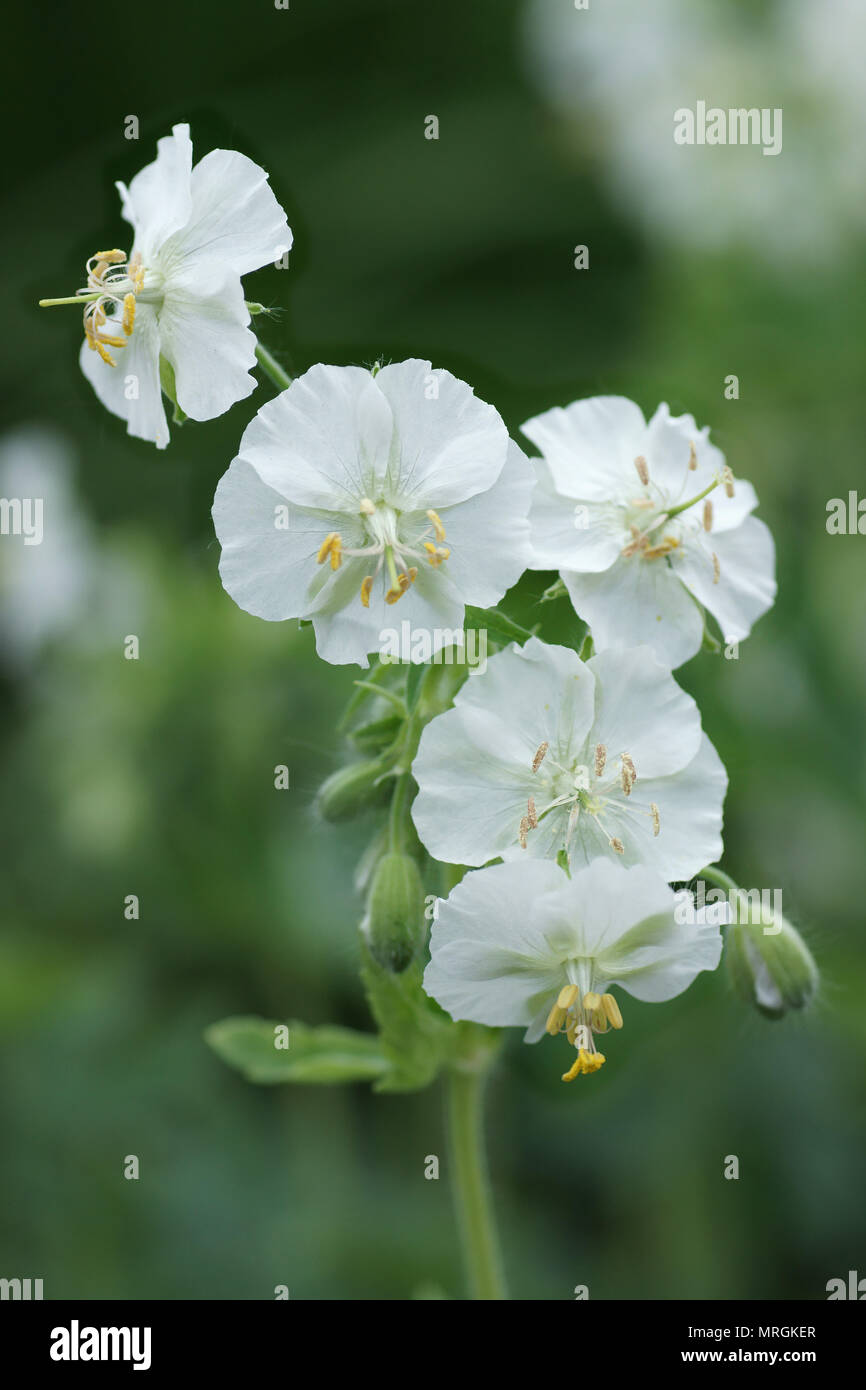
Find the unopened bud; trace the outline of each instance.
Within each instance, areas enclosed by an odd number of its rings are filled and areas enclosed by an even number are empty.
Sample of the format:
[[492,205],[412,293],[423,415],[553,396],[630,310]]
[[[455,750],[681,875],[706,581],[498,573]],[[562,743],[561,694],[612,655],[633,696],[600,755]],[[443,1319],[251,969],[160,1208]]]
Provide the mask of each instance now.
[[412,856],[401,853],[388,853],[381,858],[374,872],[367,899],[366,912],[361,928],[374,958],[381,967],[398,974],[406,969],[424,942],[426,932],[424,891],[418,867]]
[[372,721],[358,727],[351,732],[350,737],[359,750],[366,752],[378,752],[389,746],[394,742],[403,723],[401,715],[394,713]]
[[780,914],[774,914],[772,922],[764,922],[760,906],[749,906],[741,895],[738,899],[737,919],[726,929],[726,964],[729,978],[740,997],[768,1018],[779,1019],[789,1012],[807,1008],[814,998],[819,984],[819,974],[814,958],[797,930]]
[[382,763],[377,760],[355,762],[339,769],[325,780],[320,788],[315,801],[322,818],[330,822],[341,822],[352,818],[368,807],[381,805],[387,800],[392,788],[391,779],[385,776]]

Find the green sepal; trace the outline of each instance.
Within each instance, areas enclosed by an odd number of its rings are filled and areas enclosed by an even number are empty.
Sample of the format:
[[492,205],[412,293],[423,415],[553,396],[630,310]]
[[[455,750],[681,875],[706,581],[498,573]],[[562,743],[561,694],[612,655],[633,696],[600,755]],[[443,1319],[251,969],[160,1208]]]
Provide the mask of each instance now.
[[416,708],[420,695],[423,682],[429,668],[423,662],[410,665],[406,681],[405,699],[407,708],[410,713]]
[[519,625],[498,609],[483,609],[467,606],[465,610],[465,627],[487,631],[495,640],[506,644],[515,641],[522,645],[535,633]]
[[[223,1061],[240,1072],[248,1081],[259,1084],[334,1084],[358,1081],[377,1081],[387,1076],[391,1066],[376,1035],[335,1026],[310,1027],[295,1020],[282,1024],[252,1016],[227,1018],[205,1029],[205,1041]],[[288,1030],[288,1047],[277,1047],[277,1038],[286,1036],[278,1030]]]
[[440,1007],[424,993],[422,986],[423,969],[417,960],[400,974],[393,974],[379,966],[366,945],[361,943],[361,976],[371,1010],[379,1028],[382,1051],[390,1064],[390,1070],[374,1084],[377,1091],[409,1091],[423,1089],[432,1083],[443,1066],[451,1057],[455,1043],[455,1029],[453,1023]]

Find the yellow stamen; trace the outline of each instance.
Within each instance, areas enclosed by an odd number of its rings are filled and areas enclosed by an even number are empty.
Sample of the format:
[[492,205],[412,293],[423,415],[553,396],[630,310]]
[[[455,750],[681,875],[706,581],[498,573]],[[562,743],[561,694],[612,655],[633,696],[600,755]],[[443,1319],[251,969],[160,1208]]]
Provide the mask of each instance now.
[[524,816],[520,821],[519,830],[519,839],[520,847],[525,850],[527,849],[527,839],[528,831],[531,827],[528,817]]
[[332,532],[327,534],[317,554],[317,564],[323,564],[328,557],[334,543],[338,538],[338,533]]
[[388,590],[385,595],[385,601],[390,605],[396,603],[403,595],[405,591],[405,587],[400,587],[398,581],[398,585]]
[[596,991],[588,991],[583,997],[583,1008],[587,1011],[592,1012],[598,1009],[601,1003],[601,997]]
[[427,550],[429,562],[432,566],[437,567],[446,559],[450,557],[450,549],[441,546],[437,546],[428,541],[423,543],[425,550]]
[[722,479],[727,498],[733,498],[735,494],[734,479],[732,472],[729,466],[725,465],[722,471]]
[[90,344],[99,354],[102,360],[108,365],[112,367],[116,367],[116,361],[107,350],[100,339],[94,337],[90,340]]
[[595,773],[596,777],[600,777],[603,773],[605,767],[607,754],[606,746],[601,743],[597,743],[595,750]]
[[98,341],[108,346],[118,348],[124,348],[126,345],[126,339],[118,336],[106,334],[98,334]]
[[365,608],[369,608],[370,600],[370,594],[373,582],[373,576],[367,576],[362,582],[360,594],[362,604]]
[[712,553],[713,569],[713,583],[715,584],[719,583],[720,577],[720,563],[718,557],[715,552]]
[[618,854],[624,854],[624,847],[622,841],[617,837],[612,837],[609,842],[611,848]]
[[609,992],[602,996],[601,1002],[604,1013],[612,1026],[617,1029],[623,1028],[623,1018],[616,999]]
[[707,498],[704,503],[703,514],[703,527],[706,532],[711,532],[713,521],[713,505],[711,499]]
[[342,562],[342,544],[340,535],[336,534],[332,542],[330,549],[330,562],[332,571],[336,571],[340,566]]
[[594,1073],[604,1064],[605,1058],[603,1054],[597,1052],[591,1053],[581,1048],[575,1061],[569,1071],[562,1076],[563,1081],[569,1082],[581,1075]]
[[426,515],[433,525],[435,534],[438,541],[441,542],[446,539],[446,534],[445,529],[438,514],[435,510],[428,509]]
[[635,467],[641,482],[645,486],[649,486],[649,471],[647,461],[644,456],[637,456],[634,461]]
[[557,1006],[562,1009],[567,1011],[572,1006],[579,995],[578,985],[570,984],[562,987],[557,998]]
[[534,774],[537,771],[548,750],[549,744],[546,740],[538,748],[534,756],[532,764],[532,770]]
[[375,505],[368,497],[363,497],[360,503],[360,513],[367,515],[374,515],[376,510]]
[[129,337],[133,333],[136,307],[136,299],[134,293],[128,293],[124,298],[123,318],[122,323],[124,333]]
[[650,813],[652,818],[653,828],[653,832],[654,838],[658,836],[660,828],[660,820],[659,809],[656,803],[652,802],[650,805]]
[[694,442],[690,442],[690,450],[688,466],[690,471],[697,471],[698,463]]
[[104,261],[110,264],[120,263],[126,260],[126,253],[119,249],[116,248],[108,250],[94,252],[96,258],[101,261]]
[[560,1008],[556,1002],[551,1008],[545,1025],[545,1029],[547,1033],[553,1036],[557,1035],[561,1030],[562,1024],[566,1016],[566,1011]]
[[529,796],[527,805],[528,809],[528,818],[531,828],[536,829],[538,826],[538,821],[535,802],[533,798]]

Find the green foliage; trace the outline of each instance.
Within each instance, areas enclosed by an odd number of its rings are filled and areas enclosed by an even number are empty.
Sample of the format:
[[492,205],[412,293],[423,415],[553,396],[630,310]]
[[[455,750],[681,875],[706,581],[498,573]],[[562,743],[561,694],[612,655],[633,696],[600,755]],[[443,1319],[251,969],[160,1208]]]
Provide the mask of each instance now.
[[391,1064],[390,1069],[374,1088],[381,1091],[408,1091],[421,1089],[431,1084],[453,1052],[456,1031],[450,1019],[424,992],[421,983],[423,971],[416,961],[400,974],[396,975],[378,965],[369,950],[364,947],[361,974],[372,1013],[379,1027],[382,1050]]
[[[302,1084],[329,1084],[375,1080],[385,1077],[391,1068],[376,1036],[341,1027],[329,1026],[311,1027],[293,1020],[284,1025],[254,1017],[232,1017],[211,1025],[205,1032],[205,1040],[221,1059],[240,1072],[248,1081],[266,1085],[290,1082]],[[278,1038],[287,1036],[288,1046],[277,1046]]]

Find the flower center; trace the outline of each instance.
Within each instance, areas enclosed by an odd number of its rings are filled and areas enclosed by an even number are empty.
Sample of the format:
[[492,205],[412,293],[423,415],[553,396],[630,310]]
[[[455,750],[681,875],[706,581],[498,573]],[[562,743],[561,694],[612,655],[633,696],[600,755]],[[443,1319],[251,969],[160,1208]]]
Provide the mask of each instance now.
[[619,1029],[624,1025],[621,1013],[615,997],[608,993],[601,995],[591,989],[582,993],[578,985],[571,983],[561,989],[546,1021],[546,1032],[554,1036],[565,1031],[569,1043],[577,1050],[577,1058],[567,1072],[562,1075],[562,1081],[570,1082],[578,1076],[595,1072],[605,1063],[605,1056],[597,1050],[594,1040],[594,1033],[606,1033],[610,1027]]
[[368,608],[374,579],[384,568],[386,585],[385,600],[388,604],[396,603],[417,579],[418,566],[407,562],[425,560],[436,569],[450,556],[450,549],[440,543],[447,537],[439,514],[430,508],[425,512],[430,525],[411,543],[400,539],[399,531],[400,513],[384,502],[375,503],[365,496],[359,503],[359,513],[363,519],[366,541],[363,546],[354,548],[344,547],[340,532],[331,532],[324,539],[317,555],[318,565],[329,559],[332,571],[339,569],[345,557],[377,560],[373,573],[366,576],[361,585],[360,596],[362,605]]
[[[87,283],[72,296],[39,300],[40,308],[74,304],[85,304],[83,317],[85,337],[89,347],[111,366],[117,366],[109,348],[124,348],[134,328],[136,304],[140,298],[159,303],[161,296],[161,277],[151,275],[149,287],[145,292],[146,270],[137,251],[128,261],[125,252],[116,248],[95,253],[86,262]],[[111,331],[120,327],[123,335]]]
[[539,780],[549,799],[539,809],[535,796],[528,797],[527,811],[519,823],[518,837],[521,848],[528,848],[529,832],[538,828],[540,821],[549,815],[564,811],[566,823],[562,848],[567,859],[570,846],[582,814],[590,816],[607,837],[610,848],[620,855],[626,853],[622,839],[606,830],[602,821],[610,809],[615,808],[620,818],[624,812],[650,817],[655,837],[660,832],[660,813],[656,802],[650,802],[647,808],[628,804],[638,776],[631,756],[625,750],[609,762],[607,748],[602,742],[595,745],[593,765],[575,760],[568,767],[549,754],[549,743],[543,742],[533,758],[532,770],[535,775],[546,762],[547,777],[542,776]]
[[[734,480],[730,469],[726,464],[706,488],[684,501],[671,502],[658,486],[652,482],[648,462],[642,455],[633,460],[642,490],[640,494],[628,500],[624,508],[625,523],[630,537],[620,553],[624,559],[636,555],[642,560],[649,561],[667,557],[682,548],[684,536],[684,523],[675,520],[703,500],[704,506],[696,527],[710,533],[713,522],[713,505],[709,495],[719,486],[723,486],[727,497],[734,497]],[[684,481],[680,489],[680,498],[686,490],[689,474],[698,468],[695,446],[691,443]],[[719,581],[719,560],[713,552],[714,583]]]

